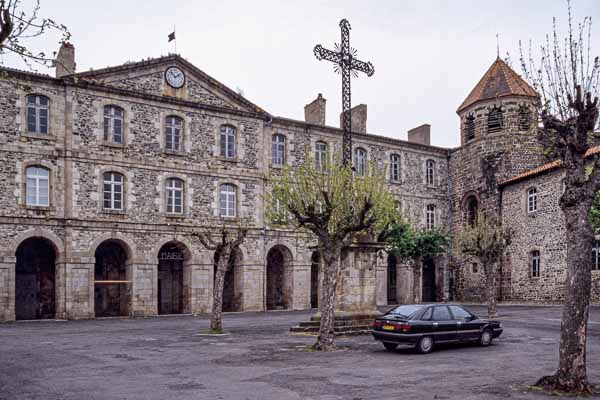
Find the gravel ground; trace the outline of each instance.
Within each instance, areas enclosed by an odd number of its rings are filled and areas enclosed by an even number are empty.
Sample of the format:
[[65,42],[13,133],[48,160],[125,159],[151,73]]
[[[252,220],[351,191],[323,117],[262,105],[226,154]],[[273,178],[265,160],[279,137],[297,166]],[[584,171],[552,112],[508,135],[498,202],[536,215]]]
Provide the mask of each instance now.
[[[310,311],[226,314],[225,325],[231,334],[218,337],[197,336],[209,326],[206,317],[172,316],[141,319],[105,319],[101,320],[24,322],[0,324],[0,400],[30,399],[67,400],[108,399],[112,400],[217,399],[269,400],[296,399],[346,400],[379,399],[540,399],[546,396],[524,390],[537,379],[556,368],[561,309],[557,307],[501,306],[499,310],[506,331],[489,349],[472,345],[440,347],[430,354],[421,355],[405,350],[388,352],[368,335],[339,339],[340,350],[332,353],[317,353],[306,350],[314,338],[288,334],[289,327],[310,317]],[[591,382],[600,384],[600,308],[590,312],[590,336],[588,344],[588,371]],[[484,314],[484,307],[470,307],[477,313]]]

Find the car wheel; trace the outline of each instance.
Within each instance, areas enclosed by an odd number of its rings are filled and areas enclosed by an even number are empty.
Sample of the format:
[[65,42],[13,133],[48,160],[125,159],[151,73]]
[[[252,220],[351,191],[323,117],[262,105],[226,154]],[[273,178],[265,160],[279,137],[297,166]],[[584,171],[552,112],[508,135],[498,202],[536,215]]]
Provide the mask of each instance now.
[[420,353],[425,354],[430,352],[433,348],[433,341],[431,337],[429,336],[424,336],[418,341],[417,345],[417,349]]
[[384,342],[383,344],[386,350],[391,351],[397,350],[396,349],[398,345],[397,344]]
[[482,346],[488,346],[492,343],[493,337],[492,333],[489,329],[485,329],[481,334],[479,340],[479,344]]

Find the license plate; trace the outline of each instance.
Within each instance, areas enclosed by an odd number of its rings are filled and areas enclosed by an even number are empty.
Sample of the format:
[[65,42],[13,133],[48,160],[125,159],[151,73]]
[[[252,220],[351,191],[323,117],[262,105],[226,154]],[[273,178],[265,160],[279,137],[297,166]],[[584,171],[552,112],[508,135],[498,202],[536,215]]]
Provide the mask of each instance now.
[[395,326],[393,325],[383,325],[382,329],[385,330],[391,330],[391,331],[395,330]]

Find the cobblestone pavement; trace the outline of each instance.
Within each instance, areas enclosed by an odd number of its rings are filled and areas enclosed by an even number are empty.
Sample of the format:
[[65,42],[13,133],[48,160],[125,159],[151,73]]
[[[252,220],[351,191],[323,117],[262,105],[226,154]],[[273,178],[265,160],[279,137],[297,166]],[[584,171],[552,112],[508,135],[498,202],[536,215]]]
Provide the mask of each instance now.
[[[326,400],[393,399],[466,399],[545,398],[538,394],[526,392],[524,387],[556,368],[561,309],[557,307],[500,306],[500,312],[505,328],[503,336],[487,349],[472,345],[440,348],[425,356],[408,351],[387,352],[369,336],[339,339],[342,350],[327,354],[306,351],[313,338],[288,334],[288,328],[310,316],[309,311],[227,314],[224,321],[231,335],[219,337],[195,336],[209,326],[206,318],[185,316],[138,319],[112,319],[64,322],[54,321],[0,324],[0,399],[86,400],[91,399],[129,400],[178,399],[210,400],[217,399],[319,399]],[[590,335],[588,351],[588,369],[591,381],[600,384],[600,309],[592,309],[590,316]],[[471,307],[477,313],[484,314],[483,307]]]

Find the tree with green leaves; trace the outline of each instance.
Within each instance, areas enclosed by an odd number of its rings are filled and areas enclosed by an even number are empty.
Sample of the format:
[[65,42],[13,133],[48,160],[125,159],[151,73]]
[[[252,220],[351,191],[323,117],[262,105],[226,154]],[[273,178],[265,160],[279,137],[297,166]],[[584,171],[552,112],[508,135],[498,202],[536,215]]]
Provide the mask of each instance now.
[[414,272],[413,297],[413,302],[419,302],[421,298],[419,291],[420,285],[417,284],[421,276],[421,268],[424,260],[431,258],[444,253],[447,251],[450,241],[449,235],[443,230],[436,228],[432,229],[416,228],[406,221],[400,220],[389,225],[379,238],[388,244],[388,251],[395,255],[398,259],[408,263],[412,266]]
[[21,0],[0,0],[0,56],[6,53],[10,54],[14,54],[21,58],[30,69],[33,69],[33,62],[50,68],[56,61],[54,57],[50,57],[43,52],[36,52],[30,48],[28,41],[34,38],[42,36],[50,32],[54,32],[60,35],[59,44],[69,41],[71,35],[68,29],[65,25],[57,23],[53,19],[41,17],[40,12],[41,7],[40,0],[36,0],[30,9],[25,10]]
[[507,249],[511,242],[512,232],[509,228],[503,227],[499,219],[480,212],[472,223],[463,228],[458,239],[459,251],[465,256],[476,259],[482,267],[485,275],[486,294],[488,306],[488,317],[492,318],[497,315],[497,310],[496,279],[502,259],[505,254]]
[[336,292],[341,269],[340,261],[342,250],[346,247],[360,234],[375,234],[395,218],[396,212],[392,197],[386,189],[384,173],[369,165],[363,176],[355,176],[351,166],[334,161],[326,164],[317,163],[307,154],[304,162],[296,166],[284,168],[279,179],[273,181],[268,201],[267,217],[273,221],[287,220],[289,224],[310,232],[316,237],[317,247],[323,270],[323,278],[319,304],[320,318],[320,326],[317,341],[313,346],[315,350],[329,351],[335,348],[334,320],[335,316]]
[[591,290],[591,256],[594,236],[590,220],[590,213],[595,195],[600,189],[600,155],[587,157],[588,150],[600,142],[600,135],[597,129],[599,109],[598,100],[600,77],[600,57],[591,53],[591,17],[587,17],[575,27],[572,19],[570,1],[568,5],[568,34],[564,38],[559,34],[555,18],[553,35],[547,35],[545,43],[540,46],[539,62],[535,60],[530,46],[529,57],[524,56],[522,50],[520,60],[525,77],[540,95],[542,102],[540,140],[550,156],[560,161],[565,171],[564,190],[559,203],[565,218],[566,227],[567,269],[559,351],[559,362],[557,371],[552,375],[541,378],[536,384],[552,391],[558,391],[573,394],[591,394],[591,388],[587,377],[586,356],[587,325]]

